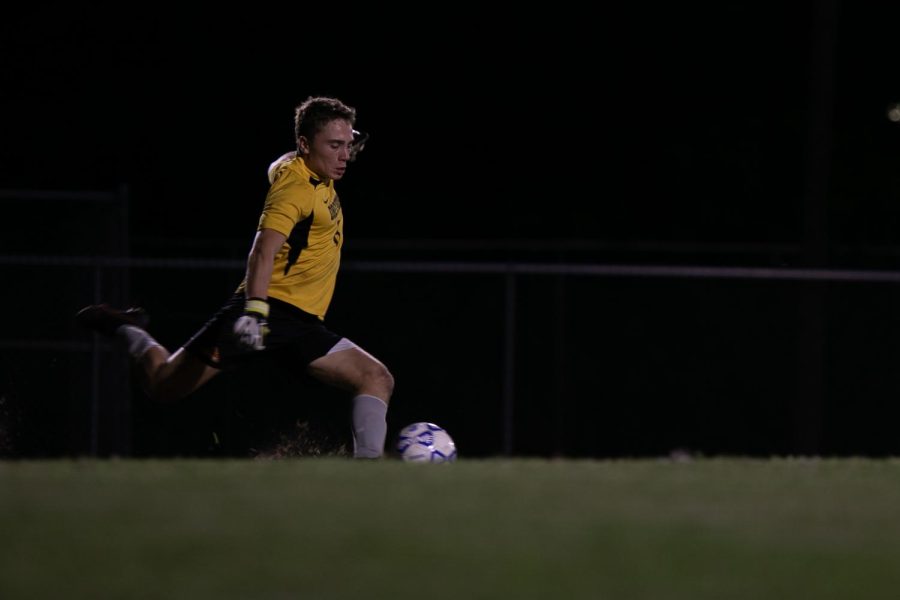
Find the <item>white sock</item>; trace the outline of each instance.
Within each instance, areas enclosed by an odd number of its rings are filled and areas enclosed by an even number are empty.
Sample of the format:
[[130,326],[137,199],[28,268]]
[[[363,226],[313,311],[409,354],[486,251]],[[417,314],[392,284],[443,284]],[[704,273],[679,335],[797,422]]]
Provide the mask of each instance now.
[[387,404],[379,398],[369,395],[360,395],[353,398],[352,419],[355,458],[380,458],[383,453],[387,429],[386,420]]
[[134,360],[139,360],[151,347],[162,346],[144,330],[132,325],[122,325],[116,331],[116,336],[117,342]]

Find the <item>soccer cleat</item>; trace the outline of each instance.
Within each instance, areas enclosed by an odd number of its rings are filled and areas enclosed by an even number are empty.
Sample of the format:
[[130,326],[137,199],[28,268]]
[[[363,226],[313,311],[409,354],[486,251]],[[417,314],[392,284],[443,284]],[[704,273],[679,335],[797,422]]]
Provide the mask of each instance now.
[[145,328],[149,322],[149,316],[143,308],[134,307],[123,310],[113,308],[106,304],[86,306],[76,314],[76,321],[81,325],[111,338],[121,325],[131,325],[141,328]]
[[354,139],[350,147],[350,152],[349,161],[354,162],[357,156],[364,148],[366,143],[370,137],[368,133],[363,132],[353,129],[352,134]]

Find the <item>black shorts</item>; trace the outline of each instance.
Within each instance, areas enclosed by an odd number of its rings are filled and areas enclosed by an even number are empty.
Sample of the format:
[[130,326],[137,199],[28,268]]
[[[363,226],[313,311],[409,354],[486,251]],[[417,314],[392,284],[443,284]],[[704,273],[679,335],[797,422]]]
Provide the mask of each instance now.
[[269,299],[270,312],[268,318],[269,333],[265,337],[265,350],[259,351],[239,345],[233,331],[234,322],[244,313],[245,297],[241,294],[232,297],[184,346],[185,350],[212,367],[220,369],[232,367],[264,355],[273,355],[289,364],[304,366],[327,354],[342,337],[326,328],[320,319],[290,304],[274,299]]

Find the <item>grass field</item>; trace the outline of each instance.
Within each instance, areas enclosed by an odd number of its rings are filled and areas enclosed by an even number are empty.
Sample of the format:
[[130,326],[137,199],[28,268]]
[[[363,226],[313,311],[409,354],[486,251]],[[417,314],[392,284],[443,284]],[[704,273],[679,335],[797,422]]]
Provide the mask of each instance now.
[[825,599],[896,598],[900,592],[900,460],[739,459],[582,461],[504,460],[461,460],[453,465],[410,465],[391,460],[363,463],[337,457],[275,461],[231,460],[90,460],[0,462],[0,598],[212,598],[268,598],[590,599]]

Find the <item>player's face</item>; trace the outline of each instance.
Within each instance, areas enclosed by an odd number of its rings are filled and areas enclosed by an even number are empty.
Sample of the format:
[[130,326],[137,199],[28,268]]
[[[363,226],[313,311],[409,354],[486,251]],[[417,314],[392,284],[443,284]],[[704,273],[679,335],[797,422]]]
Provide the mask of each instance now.
[[301,138],[301,150],[308,149],[308,153],[304,157],[306,164],[314,173],[326,179],[338,180],[342,178],[346,169],[350,154],[350,147],[353,142],[352,127],[351,123],[343,119],[336,119],[331,121],[321,130],[316,134],[311,144],[304,144],[305,138]]

